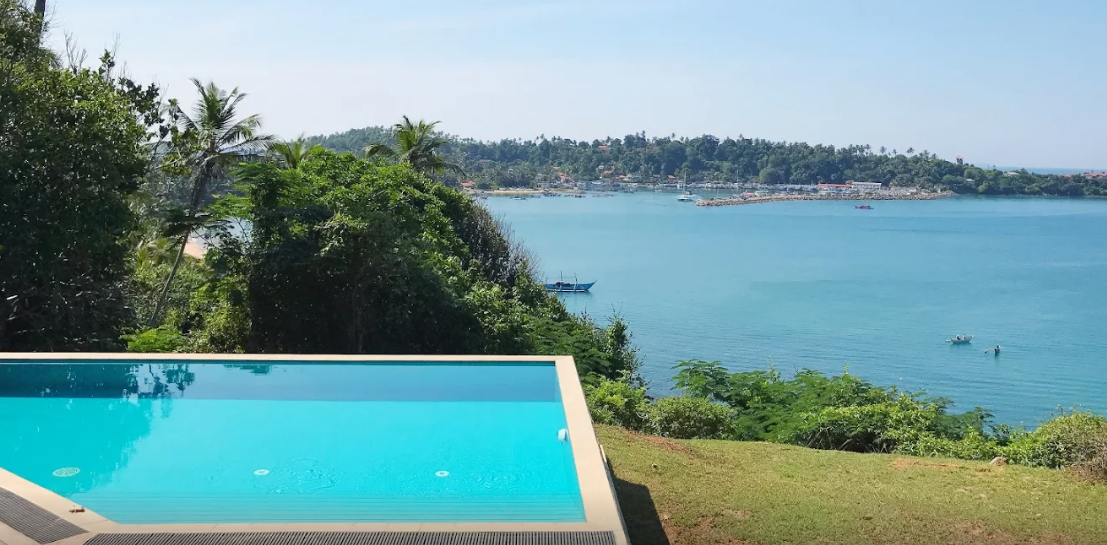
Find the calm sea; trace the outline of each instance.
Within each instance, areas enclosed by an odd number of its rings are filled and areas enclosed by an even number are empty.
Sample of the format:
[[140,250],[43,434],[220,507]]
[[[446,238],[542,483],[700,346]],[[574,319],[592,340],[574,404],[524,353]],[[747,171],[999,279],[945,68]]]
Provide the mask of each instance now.
[[[835,373],[844,370],[873,382],[954,398],[959,409],[981,406],[993,411],[998,422],[1035,425],[1061,407],[1107,411],[1107,200],[959,198],[926,202],[875,202],[872,211],[855,210],[851,202],[794,202],[705,209],[676,201],[676,194],[649,192],[605,198],[488,199],[488,208],[502,216],[540,261],[539,268],[551,282],[560,277],[598,282],[592,293],[563,296],[569,308],[603,318],[617,311],[629,321],[653,393],[668,393],[675,361],[691,358],[718,360],[732,370],[766,369],[769,359],[785,374],[804,367]],[[970,346],[950,346],[944,340],[958,333],[976,336]],[[983,351],[998,343],[1004,348],[997,358]]]

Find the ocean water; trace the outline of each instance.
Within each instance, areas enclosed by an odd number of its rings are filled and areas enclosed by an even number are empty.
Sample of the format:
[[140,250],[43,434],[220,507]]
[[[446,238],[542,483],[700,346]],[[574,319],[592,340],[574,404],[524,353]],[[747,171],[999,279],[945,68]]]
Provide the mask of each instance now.
[[567,426],[553,365],[439,365],[421,364],[228,366],[209,363],[182,365],[0,365],[0,466],[119,523],[584,521],[584,513],[570,442],[559,440],[559,431]]
[[[769,360],[785,374],[805,367],[835,374],[844,370],[873,382],[953,398],[957,410],[980,406],[992,411],[998,422],[1034,426],[1062,407],[1107,411],[1107,200],[960,198],[932,201],[874,201],[872,211],[855,210],[852,202],[788,202],[712,208],[677,202],[675,193],[641,192],[609,198],[488,199],[487,206],[502,217],[533,253],[550,282],[561,277],[598,282],[591,293],[561,295],[569,308],[603,318],[617,312],[629,321],[643,364],[642,372],[654,393],[668,394],[676,361],[693,358],[718,360],[731,370],[766,370]],[[951,346],[944,341],[957,333],[976,336],[970,346]],[[996,343],[1003,346],[998,358],[984,352]]]

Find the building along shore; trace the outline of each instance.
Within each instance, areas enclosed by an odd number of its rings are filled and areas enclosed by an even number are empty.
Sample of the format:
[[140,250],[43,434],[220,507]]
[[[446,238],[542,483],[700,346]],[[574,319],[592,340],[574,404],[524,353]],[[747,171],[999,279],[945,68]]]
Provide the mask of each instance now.
[[856,193],[852,192],[842,193],[794,194],[776,194],[760,196],[740,196],[701,200],[696,202],[696,206],[734,206],[769,202],[792,201],[877,201],[900,200],[933,200],[953,196],[954,192],[927,192],[913,190],[909,191],[883,191],[864,193]]

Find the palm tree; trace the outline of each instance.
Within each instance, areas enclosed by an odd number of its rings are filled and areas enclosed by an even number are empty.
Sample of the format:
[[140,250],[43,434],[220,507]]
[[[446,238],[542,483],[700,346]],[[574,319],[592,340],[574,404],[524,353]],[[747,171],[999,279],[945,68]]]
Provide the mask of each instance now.
[[427,175],[436,175],[447,171],[462,173],[461,167],[447,161],[438,154],[438,149],[449,142],[448,139],[435,135],[434,129],[440,121],[429,123],[423,120],[414,125],[406,115],[401,122],[393,125],[393,134],[396,140],[395,148],[379,143],[372,143],[364,149],[366,158],[382,157],[392,159],[402,164],[407,164],[417,171]]
[[36,0],[33,11],[38,17],[38,24],[39,26],[38,31],[40,42],[41,40],[41,35],[45,26],[46,4],[46,0]]
[[187,208],[173,220],[168,232],[180,236],[178,253],[158,299],[155,309],[148,322],[148,327],[154,327],[165,303],[168,291],[181,263],[189,236],[204,220],[201,210],[211,181],[245,156],[256,153],[272,140],[272,136],[260,134],[261,118],[257,113],[237,120],[237,106],[247,95],[235,88],[228,93],[211,82],[203,84],[195,78],[191,79],[199,94],[191,116],[174,106],[174,113],[179,119],[180,136],[177,140],[175,154],[178,161],[192,169],[192,189]]
[[301,163],[324,149],[320,144],[308,144],[305,140],[303,134],[294,140],[289,141],[273,142],[269,144],[268,151],[286,168],[293,170],[298,169]]

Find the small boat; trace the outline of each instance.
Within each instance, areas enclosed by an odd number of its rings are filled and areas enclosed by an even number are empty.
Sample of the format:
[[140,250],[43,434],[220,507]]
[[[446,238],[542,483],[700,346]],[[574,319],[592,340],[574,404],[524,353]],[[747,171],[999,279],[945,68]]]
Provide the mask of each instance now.
[[512,200],[526,200],[527,198],[526,196],[518,195],[511,197]]
[[973,337],[971,336],[959,335],[946,340],[946,342],[956,345],[961,344],[967,344],[971,343]]
[[551,283],[546,283],[545,286],[548,291],[561,293],[579,293],[588,292],[595,283],[596,282],[585,283],[562,281]]
[[681,202],[689,202],[693,201],[693,196],[688,192],[686,192],[679,196],[677,200]]
[[866,210],[871,210],[875,209],[872,206],[868,205],[858,205],[860,206],[855,206],[855,209]]

